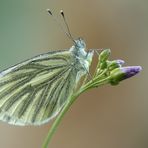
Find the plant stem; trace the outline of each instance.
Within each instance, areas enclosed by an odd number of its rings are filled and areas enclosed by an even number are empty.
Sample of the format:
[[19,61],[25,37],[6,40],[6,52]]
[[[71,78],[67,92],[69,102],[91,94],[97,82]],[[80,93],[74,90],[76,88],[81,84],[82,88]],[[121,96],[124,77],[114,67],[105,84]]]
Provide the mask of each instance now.
[[[73,94],[62,109],[58,116],[56,118],[48,133],[47,137],[46,137],[44,142],[42,148],[48,148],[49,143],[52,137],[61,121],[65,114],[73,103],[78,97],[80,94],[87,90],[91,88],[94,88],[90,85],[89,81],[87,84],[83,85],[82,86],[77,92]],[[100,79],[100,84],[98,81],[98,86],[105,84],[106,84],[106,79],[103,80],[105,81],[101,80]]]
[[65,105],[55,120],[52,126],[49,131],[47,136],[43,144],[42,148],[48,148],[49,143],[58,126],[62,119],[65,114],[72,104],[76,99],[82,92],[77,91],[79,92],[77,93],[75,93]]

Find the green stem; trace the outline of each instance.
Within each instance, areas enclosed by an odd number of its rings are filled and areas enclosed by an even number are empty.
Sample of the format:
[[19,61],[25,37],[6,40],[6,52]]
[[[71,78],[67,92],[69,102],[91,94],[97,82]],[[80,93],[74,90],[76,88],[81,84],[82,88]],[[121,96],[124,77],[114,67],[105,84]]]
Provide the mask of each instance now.
[[48,148],[49,143],[58,126],[62,119],[65,114],[72,104],[76,99],[82,92],[79,92],[77,93],[71,97],[70,101],[66,102],[68,103],[66,104],[65,105],[55,120],[52,126],[49,131],[47,136],[43,144],[42,148]]
[[[52,137],[61,121],[65,114],[73,103],[78,97],[80,94],[89,89],[93,87],[89,84],[89,81],[87,84],[82,86],[76,93],[74,93],[70,99],[65,105],[59,114],[56,118],[50,129],[46,138],[43,144],[42,148],[48,148],[49,143]],[[106,79],[103,80],[105,81],[101,80],[100,79],[100,83],[98,83],[98,86],[105,84],[106,84]],[[89,87],[90,86],[92,87]]]
[[[87,83],[84,87],[85,91],[91,88],[98,87],[101,85],[103,85],[109,83],[109,78],[111,77],[107,77],[103,79],[101,79],[101,77],[97,77],[98,78],[95,78]],[[96,79],[99,79],[100,78],[100,80],[99,81]]]

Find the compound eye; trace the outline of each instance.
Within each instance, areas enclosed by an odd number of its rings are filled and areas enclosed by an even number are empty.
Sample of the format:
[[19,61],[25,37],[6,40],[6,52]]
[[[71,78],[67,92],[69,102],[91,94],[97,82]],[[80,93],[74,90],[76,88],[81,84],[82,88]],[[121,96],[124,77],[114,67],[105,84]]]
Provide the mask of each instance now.
[[80,37],[78,39],[80,42],[81,43],[85,41]]

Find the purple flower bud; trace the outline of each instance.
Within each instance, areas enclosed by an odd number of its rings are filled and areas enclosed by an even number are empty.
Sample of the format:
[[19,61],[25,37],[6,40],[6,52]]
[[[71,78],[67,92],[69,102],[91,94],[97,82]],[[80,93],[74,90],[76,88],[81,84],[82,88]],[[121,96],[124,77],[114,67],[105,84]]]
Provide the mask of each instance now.
[[115,69],[111,71],[110,76],[110,83],[113,85],[117,84],[121,81],[125,79],[129,78],[135,75],[141,71],[142,69],[142,67],[140,66],[130,66],[126,67],[120,67]]
[[117,68],[122,67],[122,66],[125,62],[123,60],[119,59],[111,61],[107,61],[107,64],[110,71],[111,71]]
[[124,60],[118,59],[119,60],[115,60],[118,65],[122,66],[125,62]]
[[131,66],[127,67],[124,67],[120,69],[125,73],[125,79],[133,76],[140,72],[142,69],[142,67],[140,66]]

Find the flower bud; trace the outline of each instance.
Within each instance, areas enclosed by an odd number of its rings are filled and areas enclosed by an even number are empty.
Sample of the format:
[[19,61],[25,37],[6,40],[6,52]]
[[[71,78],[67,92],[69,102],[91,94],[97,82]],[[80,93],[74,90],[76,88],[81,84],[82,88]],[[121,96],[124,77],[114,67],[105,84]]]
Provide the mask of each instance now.
[[111,71],[110,76],[110,82],[112,85],[116,85],[117,84],[121,81],[125,79],[129,78],[135,75],[141,71],[142,69],[142,67],[140,66],[129,66],[127,67],[120,67],[115,69]]
[[118,60],[108,61],[107,62],[108,67],[110,71],[111,71],[116,68],[122,67],[122,66],[125,62],[123,60],[119,59]]
[[109,49],[105,49],[100,53],[99,58],[99,62],[101,63],[106,62],[107,58],[108,59],[111,52],[111,50]]

